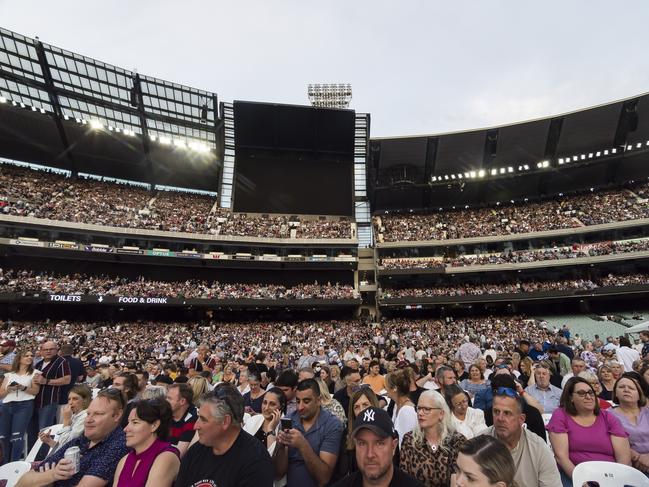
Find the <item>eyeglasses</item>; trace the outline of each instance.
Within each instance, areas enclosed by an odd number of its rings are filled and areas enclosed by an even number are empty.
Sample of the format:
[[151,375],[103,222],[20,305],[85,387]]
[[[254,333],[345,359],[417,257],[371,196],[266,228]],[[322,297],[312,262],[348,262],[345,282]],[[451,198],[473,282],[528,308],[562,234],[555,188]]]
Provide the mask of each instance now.
[[500,364],[495,367],[495,369],[509,369],[509,366],[505,364]]
[[454,408],[455,407],[459,407],[464,405],[468,405],[469,401],[466,399],[463,400],[452,404]]
[[516,390],[513,389],[508,387],[499,387],[495,392],[496,395],[505,396],[516,398],[520,397]]
[[441,410],[441,408],[435,407],[429,407],[421,406],[417,406],[416,409],[417,412],[426,415],[430,414],[433,410]]
[[595,392],[591,390],[582,390],[578,391],[574,391],[574,394],[578,395],[581,398],[585,398],[586,396],[595,397]]

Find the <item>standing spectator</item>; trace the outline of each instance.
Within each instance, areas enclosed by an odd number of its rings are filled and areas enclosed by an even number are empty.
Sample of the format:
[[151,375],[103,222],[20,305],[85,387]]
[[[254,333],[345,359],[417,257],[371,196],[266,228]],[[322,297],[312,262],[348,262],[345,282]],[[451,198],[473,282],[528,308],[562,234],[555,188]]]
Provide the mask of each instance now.
[[265,390],[260,387],[260,378],[255,374],[249,374],[248,378],[248,382],[250,389],[247,393],[243,394],[245,411],[251,414],[257,414],[261,413],[261,408]]
[[532,487],[561,487],[561,481],[558,469],[551,451],[546,443],[538,435],[529,433],[523,426],[525,422],[522,399],[518,394],[503,390],[501,394],[495,393],[493,400],[492,413],[494,424],[483,433],[495,437],[506,445],[512,455],[516,469],[515,480],[519,486]]
[[190,448],[182,459],[176,485],[183,486],[206,485],[272,487],[274,478],[272,462],[264,445],[241,428],[244,412],[243,399],[234,386],[227,384],[220,384],[211,392],[205,395],[201,400],[196,429],[199,440]]
[[478,344],[479,342],[477,336],[471,335],[468,341],[462,344],[458,349],[455,355],[455,357],[461,360],[464,364],[465,370],[468,372],[471,365],[475,363],[478,359],[482,357],[482,353]]
[[[79,358],[73,356],[74,350],[73,346],[70,344],[61,345],[60,354],[67,362],[69,366],[71,378],[70,379],[70,383],[61,387],[59,403],[60,406],[65,406],[68,402],[68,395],[70,391],[77,383],[81,379],[83,379],[84,371],[83,364]],[[63,408],[59,407],[59,412]]]
[[183,384],[175,383],[168,387],[166,398],[170,405],[172,413],[172,419],[170,428],[169,439],[170,443],[175,446],[179,451],[181,459],[187,451],[194,435],[194,427],[197,420],[197,413],[196,409],[193,405],[193,392],[191,387],[187,384]]
[[569,357],[565,354],[559,351],[559,350],[556,346],[552,346],[548,351],[549,360],[553,363],[555,369],[559,375],[564,376],[570,372],[570,368],[571,362]]
[[356,463],[359,469],[337,482],[333,487],[380,486],[423,487],[421,483],[394,466],[393,460],[398,444],[397,436],[387,412],[377,406],[366,409],[358,416],[353,425],[352,435],[355,445],[354,449]]
[[34,382],[33,353],[28,351],[18,351],[15,355],[11,372],[7,372],[0,387],[0,396],[2,403],[0,410],[0,435],[3,452],[3,460],[8,461],[17,461],[22,457],[24,449],[24,434],[32,416],[34,405],[34,399],[39,390],[39,386]]
[[12,370],[14,359],[16,354],[14,350],[16,346],[15,340],[4,340],[0,345],[0,371],[8,372]]
[[216,360],[210,356],[210,350],[208,344],[202,344],[198,347],[196,356],[189,362],[188,373],[190,378],[200,374],[203,371],[208,371],[211,373],[214,369],[216,365]]
[[628,338],[624,336],[619,336],[619,347],[616,351],[616,355],[619,361],[623,364],[625,372],[633,372],[633,363],[638,360],[640,360],[640,355],[638,351],[632,348],[631,349],[631,344]]
[[38,431],[55,424],[61,395],[62,387],[71,383],[71,373],[68,361],[58,355],[58,345],[52,341],[46,341],[40,345],[40,354],[42,358],[35,365],[35,369],[41,372],[34,377],[34,382],[41,386],[35,401],[35,418],[32,422],[31,434],[29,439],[30,447],[35,442]]
[[466,440],[464,436],[456,432],[452,426],[449,409],[443,397],[436,391],[428,390],[421,394],[417,407],[418,424],[413,430],[405,434],[401,444],[400,459],[400,466],[403,471],[429,487],[441,487],[450,485],[451,477],[454,472],[459,448]]
[[339,420],[321,407],[319,386],[314,379],[308,379],[299,383],[297,389],[297,410],[291,417],[293,429],[285,431],[280,431],[278,435],[278,449],[274,457],[276,478],[287,474],[287,487],[313,487],[326,485],[331,479],[339,452],[343,428]]
[[643,345],[641,353],[641,358],[645,359],[649,358],[649,330],[645,330],[645,331],[640,332],[640,339]]

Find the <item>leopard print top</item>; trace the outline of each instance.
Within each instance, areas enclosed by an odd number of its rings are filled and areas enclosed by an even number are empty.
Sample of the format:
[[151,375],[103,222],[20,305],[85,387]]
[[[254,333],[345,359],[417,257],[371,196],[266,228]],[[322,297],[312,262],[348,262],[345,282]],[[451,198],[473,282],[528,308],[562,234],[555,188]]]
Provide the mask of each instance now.
[[455,471],[459,448],[466,442],[466,438],[458,433],[450,433],[446,438],[443,444],[443,448],[438,448],[435,452],[427,442],[423,445],[414,441],[412,431],[405,435],[401,446],[400,461],[400,469],[422,482],[425,487],[449,487],[452,475]]

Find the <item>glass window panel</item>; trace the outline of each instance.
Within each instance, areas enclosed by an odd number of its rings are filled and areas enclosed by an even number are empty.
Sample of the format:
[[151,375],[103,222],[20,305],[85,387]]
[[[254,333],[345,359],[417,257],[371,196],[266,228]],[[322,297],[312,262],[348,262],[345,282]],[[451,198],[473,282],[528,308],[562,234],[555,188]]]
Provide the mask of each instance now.
[[87,65],[87,71],[88,75],[92,78],[97,78],[97,71],[94,65]]
[[35,62],[32,62],[31,64],[33,72],[40,77],[42,77],[42,73],[41,66]]
[[85,89],[91,89],[91,85],[88,79],[84,77],[82,77],[80,78],[81,86]]
[[3,51],[0,51],[0,63],[7,65],[9,65],[9,57],[7,53]]
[[78,73],[84,75],[84,76],[87,75],[86,65],[83,63],[79,61],[76,61],[76,69]]
[[29,52],[27,48],[27,45],[21,42],[16,42],[17,50],[18,53],[23,56],[28,57],[29,57]]
[[116,76],[114,72],[110,71],[107,72],[108,82],[109,82],[113,84],[117,84],[116,80]]
[[5,41],[5,47],[8,51],[13,52],[17,52],[16,45],[15,47],[15,42],[13,39],[7,38]]
[[107,75],[105,70],[103,69],[97,69],[97,76],[100,81],[102,81],[106,82],[107,80]]

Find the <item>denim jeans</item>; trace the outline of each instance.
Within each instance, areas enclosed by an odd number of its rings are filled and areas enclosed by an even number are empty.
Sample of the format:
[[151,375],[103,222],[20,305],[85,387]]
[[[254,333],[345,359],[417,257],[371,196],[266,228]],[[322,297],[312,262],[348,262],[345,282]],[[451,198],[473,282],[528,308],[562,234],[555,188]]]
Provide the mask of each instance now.
[[573,487],[573,483],[571,478],[560,468],[562,467],[558,467],[562,484],[562,487]]
[[32,415],[34,404],[34,400],[16,401],[15,402],[3,403],[0,408],[0,438],[3,450],[5,462],[16,461],[23,457],[24,451],[24,437],[26,432]]
[[59,404],[52,404],[50,405],[44,406],[36,411],[38,418],[38,427],[39,431],[49,426],[56,424],[57,415]]

